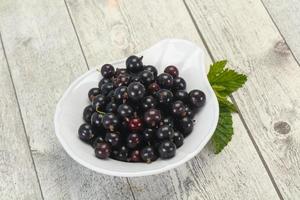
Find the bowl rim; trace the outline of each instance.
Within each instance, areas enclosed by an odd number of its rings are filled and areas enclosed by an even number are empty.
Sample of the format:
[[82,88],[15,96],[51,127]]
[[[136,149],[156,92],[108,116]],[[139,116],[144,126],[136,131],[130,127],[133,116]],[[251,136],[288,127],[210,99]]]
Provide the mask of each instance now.
[[[56,136],[61,144],[62,144],[63,148],[72,159],[84,166],[96,172],[108,175],[122,177],[136,177],[152,175],[161,173],[167,171],[185,163],[197,155],[204,147],[208,143],[214,132],[217,126],[219,115],[219,105],[215,94],[208,80],[206,71],[205,70],[204,59],[204,55],[203,50],[199,46],[194,43],[187,40],[174,38],[167,38],[156,43],[150,47],[136,54],[142,54],[147,51],[159,44],[166,42],[182,42],[187,43],[194,46],[200,50],[202,55],[202,63],[201,68],[202,66],[203,76],[204,80],[208,86],[208,88],[213,95],[212,96],[213,105],[215,105],[214,112],[215,119],[210,127],[207,135],[202,141],[199,145],[196,150],[188,154],[182,159],[177,162],[171,164],[158,169],[144,171],[132,172],[124,172],[112,171],[105,169],[97,167],[87,162],[78,156],[74,152],[67,142],[66,143],[60,133],[58,122],[58,118],[61,111],[61,105],[63,101],[69,93],[72,88],[76,85],[83,79],[91,73],[95,73],[97,71],[97,67],[90,69],[74,80],[63,93],[56,106],[54,118],[54,122],[55,132]],[[127,58],[123,58],[113,62],[112,65],[122,62]]]

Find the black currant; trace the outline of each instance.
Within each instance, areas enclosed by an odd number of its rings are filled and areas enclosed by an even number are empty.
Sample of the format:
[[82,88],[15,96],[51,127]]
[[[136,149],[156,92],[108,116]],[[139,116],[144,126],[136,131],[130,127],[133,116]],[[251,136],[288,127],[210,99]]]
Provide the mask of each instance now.
[[149,71],[153,73],[154,77],[155,78],[156,78],[158,73],[156,68],[154,66],[150,65],[147,65],[143,67],[143,69]]
[[173,85],[173,78],[170,74],[164,73],[160,74],[157,78],[157,82],[160,87],[166,89],[171,89]]
[[153,94],[160,90],[160,86],[155,82],[153,83],[152,83],[148,86],[147,91],[150,93],[148,94]]
[[156,157],[154,149],[152,146],[147,146],[142,149],[140,154],[143,161],[149,163],[157,159],[157,155]]
[[109,92],[111,92],[114,88],[114,86],[112,82],[108,82],[110,83],[106,83],[101,86],[101,94],[105,95],[105,96],[109,94]]
[[141,138],[139,134],[135,133],[132,133],[128,135],[127,140],[127,147],[132,149],[136,148],[140,145],[141,141]]
[[125,86],[121,86],[117,88],[116,88],[114,92],[114,98],[117,103],[122,104],[120,103],[125,103],[127,101],[128,97],[127,87]]
[[129,160],[131,162],[141,162],[142,160],[141,159],[140,150],[133,150],[131,153]]
[[199,108],[203,106],[206,100],[206,98],[205,93],[199,90],[193,90],[189,92],[189,102],[192,107]]
[[134,82],[130,83],[127,89],[129,98],[130,99],[133,101],[137,101],[143,98],[145,93],[145,88],[141,83],[137,82]]
[[131,72],[134,73],[136,73],[142,70],[143,70],[143,65],[142,61],[143,57],[138,57],[134,55],[130,56],[129,56],[126,61],[126,69]]
[[114,76],[115,71],[114,67],[110,64],[104,64],[101,68],[101,73],[104,78],[110,78]]
[[171,110],[172,114],[177,117],[182,117],[186,116],[186,108],[183,102],[179,100],[174,102],[173,102]]
[[92,104],[93,109],[97,110],[95,111],[100,111],[104,110],[104,109],[106,105],[106,97],[104,95],[100,94],[98,95],[93,99]]
[[172,139],[174,136],[174,130],[171,126],[165,125],[164,125],[159,128],[158,129],[156,132],[156,137],[160,140],[168,139]]
[[95,148],[99,147],[101,143],[105,142],[105,141],[102,136],[99,136],[95,138],[92,144],[92,147]]
[[112,80],[108,78],[104,78],[100,80],[98,84],[98,88],[101,88],[103,84],[107,83],[112,82]]
[[130,105],[126,104],[122,104],[118,107],[117,111],[120,116],[124,118],[129,118],[133,116],[134,109],[133,111],[133,109]]
[[119,124],[119,120],[117,116],[115,114],[111,113],[107,113],[103,116],[102,123],[104,128],[110,131],[114,131],[118,128]]
[[176,67],[172,65],[168,66],[167,66],[164,71],[164,72],[169,74],[173,77],[175,78],[176,77],[179,75],[179,71],[178,71],[177,67]]
[[181,133],[185,136],[189,135],[193,130],[193,120],[189,117],[185,117],[179,120],[179,124],[178,128]]
[[83,118],[85,122],[89,123],[91,122],[91,118],[92,114],[96,111],[95,110],[92,106],[93,105],[88,105],[90,106],[85,107],[83,114]]
[[105,136],[105,141],[111,144],[112,147],[113,145],[113,147],[118,145],[120,141],[120,133],[118,132],[107,132]]
[[155,97],[156,97],[158,103],[167,106],[165,105],[169,105],[173,100],[173,94],[170,90],[164,89],[163,89],[159,90],[159,91],[155,93]]
[[156,127],[158,125],[161,120],[161,114],[159,110],[152,108],[150,109],[144,113],[144,120],[148,127]]
[[95,149],[95,156],[98,158],[102,159],[106,159],[110,156],[111,152],[111,148],[110,144],[103,142],[101,143],[99,143],[97,147]]
[[79,127],[78,134],[80,139],[86,142],[89,142],[94,136],[94,132],[93,127],[89,124],[83,124]]
[[114,102],[112,101],[108,103],[105,108],[105,112],[108,113],[116,113],[117,111],[118,105]]
[[97,127],[98,128],[102,126],[102,124],[103,114],[102,114],[95,112],[91,117],[91,124],[93,127]]
[[160,144],[159,148],[158,149],[159,154],[162,159],[168,159],[174,157],[176,153],[176,145],[172,142],[168,140],[164,141],[163,140]]
[[189,99],[188,94],[185,90],[178,90],[174,92],[174,98],[175,100],[179,100],[186,103],[187,101],[188,103],[188,97]]
[[94,98],[101,93],[101,90],[98,88],[94,88],[90,89],[88,93],[88,97],[90,101],[93,101]]
[[152,141],[153,138],[154,140],[155,130],[156,129],[150,128],[145,128],[141,134],[142,138],[144,142],[148,142]]
[[152,83],[152,81],[153,83],[155,79],[153,73],[149,71],[145,70],[141,72],[140,75],[140,82],[145,85],[147,86],[148,85]]
[[176,146],[177,149],[182,146],[184,141],[184,137],[183,134],[179,133],[181,132],[175,131],[174,133],[173,142]]
[[152,96],[147,96],[142,99],[141,108],[145,111],[151,108],[155,108],[157,103],[155,98]]
[[175,77],[177,78],[174,78],[173,85],[172,89],[175,91],[180,90],[185,90],[186,88],[186,82],[183,78],[179,77]]

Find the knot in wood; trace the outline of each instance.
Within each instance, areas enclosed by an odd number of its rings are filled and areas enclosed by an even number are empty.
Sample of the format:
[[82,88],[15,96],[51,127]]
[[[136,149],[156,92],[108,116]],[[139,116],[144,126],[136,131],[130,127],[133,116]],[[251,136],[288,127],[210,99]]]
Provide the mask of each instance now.
[[279,121],[275,123],[274,126],[274,130],[280,134],[287,134],[289,133],[291,129],[290,125],[286,122],[282,121]]
[[274,51],[279,54],[284,56],[290,54],[290,51],[286,43],[284,42],[286,41],[281,40],[277,42],[276,43],[274,47]]

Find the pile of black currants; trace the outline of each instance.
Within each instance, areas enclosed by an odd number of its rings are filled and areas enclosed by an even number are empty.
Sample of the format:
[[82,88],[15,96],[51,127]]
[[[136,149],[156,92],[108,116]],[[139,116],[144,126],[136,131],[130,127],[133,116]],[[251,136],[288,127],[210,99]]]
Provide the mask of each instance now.
[[158,74],[157,70],[154,66],[148,65],[143,65],[142,58],[132,55],[126,59],[126,68],[115,68],[109,64],[102,65],[101,72],[103,77],[96,88],[92,88],[88,93],[88,97],[91,103],[84,109],[83,116],[85,123],[80,126],[78,133],[81,140],[89,144],[94,148],[96,157],[102,159],[112,158],[120,161],[131,162],[145,162],[150,163],[158,158],[167,159],[174,157],[177,149],[183,145],[184,138],[192,132],[193,128],[193,118],[196,112],[204,105],[206,98],[204,93],[199,90],[186,91],[186,82],[183,78],[179,76],[179,70],[174,66],[169,66],[165,68],[164,73]]

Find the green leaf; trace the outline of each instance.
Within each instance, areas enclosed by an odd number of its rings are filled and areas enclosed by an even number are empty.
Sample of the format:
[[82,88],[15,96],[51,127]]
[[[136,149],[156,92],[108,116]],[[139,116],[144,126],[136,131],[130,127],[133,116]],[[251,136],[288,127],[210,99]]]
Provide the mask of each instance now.
[[213,87],[215,91],[219,92],[222,96],[227,96],[238,89],[243,86],[247,79],[247,76],[243,74],[237,73],[236,71],[226,68],[225,68],[227,61],[225,60],[223,61],[215,62],[211,67],[209,72],[208,74],[208,78],[210,83]]
[[215,151],[216,154],[220,153],[226,145],[230,142],[233,135],[233,125],[232,116],[230,112],[227,112],[221,111],[219,115],[219,119],[217,127],[212,137],[212,143],[214,147]]
[[217,97],[219,103],[220,111],[222,110],[223,111],[234,112],[238,112],[238,111],[234,104],[230,102],[227,98],[228,97],[225,97],[221,95],[216,91],[215,92],[215,93]]

